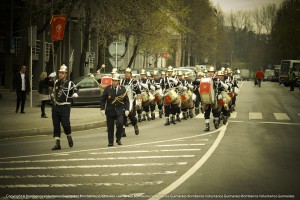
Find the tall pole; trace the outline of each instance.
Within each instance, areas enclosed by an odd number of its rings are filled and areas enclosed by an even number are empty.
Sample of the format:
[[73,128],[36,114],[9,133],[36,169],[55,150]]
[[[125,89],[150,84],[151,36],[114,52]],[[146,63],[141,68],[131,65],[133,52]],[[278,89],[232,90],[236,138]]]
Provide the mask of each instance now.
[[118,68],[118,62],[117,64],[118,60],[118,56],[117,55],[118,51],[117,50],[118,46],[118,42],[116,42],[116,53],[115,58],[116,56],[115,61],[117,70]]

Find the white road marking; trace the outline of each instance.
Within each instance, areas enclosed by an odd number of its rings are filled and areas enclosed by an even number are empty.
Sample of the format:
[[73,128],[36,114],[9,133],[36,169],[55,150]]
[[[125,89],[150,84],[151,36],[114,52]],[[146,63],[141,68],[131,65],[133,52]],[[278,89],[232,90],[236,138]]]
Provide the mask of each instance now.
[[[197,135],[184,137],[171,139],[159,141],[150,142],[146,143],[142,143],[129,145],[124,145],[116,147],[105,147],[101,148],[89,149],[73,151],[68,152],[68,154],[74,153],[78,153],[85,152],[94,151],[105,150],[110,149],[110,150],[114,148],[114,149],[119,148],[117,149],[124,148],[139,146],[143,146],[146,145],[157,144],[167,142],[178,141],[186,139],[196,138],[205,136],[213,134],[219,131],[220,130],[216,130],[206,133]],[[46,154],[38,154],[30,155],[18,156],[4,157],[0,158],[0,160],[8,159],[23,158],[33,157],[48,156],[52,156],[59,155],[62,153],[50,153]]]
[[290,120],[290,119],[286,113],[273,113],[277,121],[278,120]]
[[237,112],[235,110],[233,113],[232,111],[230,118],[228,119],[235,119],[237,116]]
[[162,198],[163,196],[168,194],[178,187],[180,185],[196,172],[208,159],[219,145],[224,135],[227,128],[228,122],[227,124],[223,126],[219,129],[220,131],[220,132],[213,144],[200,160],[191,168],[184,174],[178,179],[171,184],[166,188],[161,191],[155,195],[153,195],[155,196],[149,199],[151,200],[158,200]]
[[120,151],[104,152],[100,152],[88,153],[93,155],[102,154],[128,154],[135,153],[133,154],[138,153],[152,153],[169,152],[176,152],[185,151],[183,152],[190,151],[199,151],[202,149],[169,149],[165,150],[144,150],[128,151]]
[[204,119],[204,115],[205,114],[201,113],[199,114],[194,118],[203,119]]
[[174,147],[179,146],[203,146],[206,144],[169,144],[165,145],[156,145],[154,146],[161,147],[173,147],[176,146]]
[[296,114],[299,116],[300,116],[300,113]]
[[14,161],[0,162],[0,164],[12,164],[29,163],[42,163],[61,162],[68,162],[89,161],[93,161],[112,160],[127,160],[146,159],[151,159],[170,158],[190,158],[196,156],[194,155],[168,155],[164,156],[146,156],[128,157],[117,157],[99,158],[86,158],[68,159],[60,159],[42,160],[26,160]]
[[186,162],[174,162],[172,163],[147,163],[141,164],[143,163],[133,164],[124,164],[106,165],[88,165],[70,166],[71,165],[65,166],[56,166],[38,167],[20,167],[4,168],[0,168],[0,171],[4,171],[21,170],[43,170],[66,169],[83,169],[102,168],[106,168],[125,167],[142,167],[161,166],[168,166],[185,165],[188,163]]
[[87,177],[106,177],[113,176],[111,177],[120,176],[144,176],[163,175],[172,175],[177,173],[177,171],[160,171],[158,172],[145,173],[141,172],[130,172],[114,173],[96,174],[73,174],[55,175],[43,175],[45,174],[37,175],[28,175],[14,176],[8,175],[0,176],[0,179],[14,179],[19,178],[17,179],[30,178],[68,178]]
[[249,112],[249,119],[262,119],[262,113],[260,112]]
[[108,186],[106,187],[115,186],[145,186],[158,185],[164,182],[162,181],[155,181],[151,182],[144,182],[126,183],[93,183],[75,184],[25,184],[7,185],[0,185],[0,188],[4,189],[5,188],[60,188],[65,187],[69,188],[72,187],[89,186],[97,187],[100,186]]

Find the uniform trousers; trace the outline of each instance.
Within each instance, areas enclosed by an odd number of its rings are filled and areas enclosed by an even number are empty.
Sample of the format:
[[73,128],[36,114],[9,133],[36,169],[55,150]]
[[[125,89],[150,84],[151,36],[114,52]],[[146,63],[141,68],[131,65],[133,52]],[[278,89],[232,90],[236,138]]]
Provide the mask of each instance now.
[[175,115],[176,115],[176,113],[178,108],[181,109],[177,106],[179,105],[173,104],[168,104],[170,105],[166,105],[164,106],[165,112],[165,117],[169,117],[170,114]]
[[115,120],[116,122],[116,139],[119,140],[121,139],[121,137],[123,130],[124,115],[117,115],[109,116],[111,115],[106,115],[107,126],[108,134],[108,142],[109,144],[113,144],[114,138],[114,132]]
[[127,124],[128,118],[130,119],[132,126],[133,126],[137,125],[136,110],[136,105],[134,100],[132,111],[129,113],[128,117],[126,116],[124,116],[124,124]]
[[66,135],[67,135],[71,134],[70,117],[71,105],[55,105],[55,103],[53,103],[52,110],[52,118],[54,130],[54,137],[60,137],[61,135],[61,124],[63,128]]
[[219,113],[218,109],[212,108],[212,106],[210,103],[208,106],[207,104],[207,108],[204,113],[204,118],[206,119],[210,119],[210,116],[211,112],[213,113],[213,117],[218,118],[220,115],[220,111]]

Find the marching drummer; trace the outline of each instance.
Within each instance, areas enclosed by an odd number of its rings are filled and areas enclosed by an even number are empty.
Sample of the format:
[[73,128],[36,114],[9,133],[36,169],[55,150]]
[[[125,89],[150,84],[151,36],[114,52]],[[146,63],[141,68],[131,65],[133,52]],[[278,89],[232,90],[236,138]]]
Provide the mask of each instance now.
[[[160,93],[162,93],[161,89],[162,85],[162,81],[163,79],[158,76],[158,72],[156,69],[153,73],[153,78],[155,89],[160,91]],[[158,99],[157,100],[156,104],[157,104],[159,112],[159,117],[162,118],[163,112],[163,106],[162,95],[159,96],[159,93],[157,96],[161,97]]]
[[[120,85],[124,86],[127,90],[128,94],[130,93],[131,91],[131,95],[128,95],[130,103],[131,101],[131,107],[128,117],[126,115],[124,118],[124,125],[128,124],[127,123],[128,118],[130,119],[131,123],[134,128],[135,134],[138,135],[139,133],[139,129],[137,124],[136,111],[136,99],[135,97],[136,95],[141,93],[140,88],[138,84],[137,80],[132,79],[132,72],[130,68],[127,68],[125,71],[125,78],[121,80]],[[126,137],[125,128],[124,126],[123,131],[123,137]]]
[[196,95],[195,106],[195,115],[198,115],[200,112],[201,100],[199,90],[201,79],[206,75],[202,72],[198,72],[197,75],[196,79],[191,83],[194,85],[194,94]]
[[[167,74],[168,76],[164,78],[162,83],[164,91],[171,89],[173,89],[179,85],[179,80],[178,82],[177,78],[173,77],[173,67],[171,66],[169,66],[167,72]],[[165,102],[164,108],[165,112],[165,116],[166,120],[165,125],[164,123],[165,126],[170,125],[170,117],[173,124],[176,124],[175,119],[176,112],[178,108],[178,105],[176,104],[171,104],[173,103],[166,104]]]
[[[154,93],[156,88],[155,86],[155,82],[153,78],[152,77],[151,73],[149,71],[145,74],[147,75],[148,83],[149,87],[151,91],[151,93]],[[150,105],[151,119],[154,120],[155,118],[155,111],[156,103],[154,99],[151,102],[150,100],[150,104],[149,107]]]
[[[149,97],[149,95],[148,93],[150,88],[150,84],[148,78],[147,80],[146,71],[143,69],[142,69],[140,74],[141,78],[139,83],[141,87],[141,91],[142,93],[146,93],[147,97]],[[149,104],[142,104],[142,108],[137,110],[138,114],[138,120],[139,122],[144,121],[146,121],[146,117],[148,121],[150,121],[150,117],[149,114],[150,108]],[[143,114],[142,118],[141,115],[141,114]]]
[[[213,113],[214,121],[214,123],[217,123],[218,119],[219,121],[218,112],[215,106],[215,102],[211,102],[203,105],[204,113],[205,123],[206,127],[204,131],[210,131],[210,116],[211,112]],[[216,83],[217,79],[215,79],[215,69],[212,65],[207,72],[207,77],[209,81],[210,79],[213,85],[213,89],[216,90]],[[209,91],[211,92],[210,96],[211,95],[215,96],[215,91]],[[202,95],[201,92],[200,95]],[[201,87],[201,82],[200,85]]]

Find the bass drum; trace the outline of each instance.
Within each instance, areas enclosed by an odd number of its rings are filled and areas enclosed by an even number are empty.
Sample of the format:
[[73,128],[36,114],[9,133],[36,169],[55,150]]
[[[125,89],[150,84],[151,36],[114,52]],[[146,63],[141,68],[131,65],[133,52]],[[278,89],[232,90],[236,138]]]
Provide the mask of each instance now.
[[158,105],[162,105],[163,103],[163,94],[162,89],[159,89],[155,91],[155,101]]
[[171,89],[172,90],[167,91],[165,95],[165,104],[168,105],[172,103],[174,104],[179,103],[180,103],[180,99],[179,99],[178,95],[175,90]]
[[181,94],[181,107],[185,109],[189,109],[193,107],[193,98],[192,100],[193,93],[189,90],[185,91]]
[[148,106],[150,102],[149,100],[149,96],[147,92],[143,91],[141,94],[141,101],[143,106]]
[[212,78],[202,78],[200,82],[200,84],[199,91],[202,103],[207,104],[214,104],[215,102],[215,97],[214,84]]

